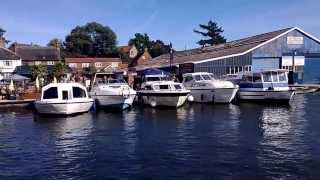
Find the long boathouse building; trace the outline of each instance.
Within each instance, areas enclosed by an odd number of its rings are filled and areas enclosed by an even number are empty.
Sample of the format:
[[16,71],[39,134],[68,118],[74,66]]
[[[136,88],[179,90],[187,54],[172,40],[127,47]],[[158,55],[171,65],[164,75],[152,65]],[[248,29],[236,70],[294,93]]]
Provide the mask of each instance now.
[[320,82],[320,73],[318,73],[320,66],[320,40],[299,28],[295,27],[292,27],[237,40],[218,45],[182,51],[174,52],[173,59],[170,63],[170,54],[165,54],[155,58],[146,64],[136,66],[136,70],[140,71],[145,69],[156,68],[167,70],[171,67],[173,67],[176,74],[181,74],[189,72],[210,72],[219,77],[228,74],[235,74],[242,71],[254,71],[276,69],[286,69],[291,72],[294,82]]

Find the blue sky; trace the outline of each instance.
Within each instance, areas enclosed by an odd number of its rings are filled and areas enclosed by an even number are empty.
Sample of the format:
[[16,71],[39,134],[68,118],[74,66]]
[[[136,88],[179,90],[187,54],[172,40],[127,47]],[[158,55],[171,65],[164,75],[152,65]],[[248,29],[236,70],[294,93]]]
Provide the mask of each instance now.
[[47,0],[21,0],[19,1],[1,0],[0,23],[0,27],[8,31],[5,35],[8,40],[26,43],[31,42],[44,45],[51,39],[56,37],[62,39],[69,33],[71,29],[77,25],[82,25],[92,20],[111,27],[117,35],[119,45],[125,45],[128,41],[136,32],[147,33],[153,39],[160,39],[168,43],[171,41],[176,49],[181,49],[197,47],[196,41],[200,38],[197,34],[193,33],[193,29],[197,28],[199,23],[205,23],[211,19],[223,27],[225,31],[224,34],[228,40],[233,40],[261,33],[288,27],[297,26],[314,35],[320,38],[320,13],[319,9],[320,5],[320,0],[227,0],[223,1],[211,0],[124,0]]

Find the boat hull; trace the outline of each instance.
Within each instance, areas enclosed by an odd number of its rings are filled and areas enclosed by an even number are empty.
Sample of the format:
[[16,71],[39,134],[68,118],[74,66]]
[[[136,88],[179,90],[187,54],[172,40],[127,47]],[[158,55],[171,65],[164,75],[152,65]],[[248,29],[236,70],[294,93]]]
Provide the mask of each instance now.
[[295,93],[295,92],[290,90],[288,91],[273,91],[269,90],[265,91],[254,91],[244,90],[240,90],[238,94],[239,99],[242,100],[261,101],[270,101],[285,102],[289,102],[292,98]]
[[194,98],[194,102],[203,103],[207,103],[211,102],[218,103],[230,103],[235,97],[238,90],[238,88],[220,88],[218,89],[190,89],[191,91],[190,95],[191,94]]
[[171,107],[179,107],[183,105],[186,101],[188,97],[189,93],[190,92],[176,93],[157,93],[143,92],[139,92],[138,95],[143,104],[148,105],[154,107],[162,106]]
[[50,114],[65,115],[69,115],[74,114],[87,112],[89,111],[93,104],[93,100],[89,100],[91,101],[79,102],[70,102],[56,103],[44,102],[36,101],[35,103],[35,107],[38,113],[43,114]]
[[133,102],[135,98],[136,94],[131,94],[127,96],[119,95],[94,95],[92,96],[95,100],[97,104],[99,107],[108,108],[126,109],[132,106]]

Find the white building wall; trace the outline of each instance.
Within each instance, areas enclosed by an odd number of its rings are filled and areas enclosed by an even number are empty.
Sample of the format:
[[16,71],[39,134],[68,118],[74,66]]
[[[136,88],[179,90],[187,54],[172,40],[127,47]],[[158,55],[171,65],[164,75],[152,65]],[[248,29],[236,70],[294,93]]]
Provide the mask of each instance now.
[[22,63],[21,59],[17,60],[0,60],[0,72],[1,74],[6,73],[13,73],[17,66],[21,66],[22,64]]

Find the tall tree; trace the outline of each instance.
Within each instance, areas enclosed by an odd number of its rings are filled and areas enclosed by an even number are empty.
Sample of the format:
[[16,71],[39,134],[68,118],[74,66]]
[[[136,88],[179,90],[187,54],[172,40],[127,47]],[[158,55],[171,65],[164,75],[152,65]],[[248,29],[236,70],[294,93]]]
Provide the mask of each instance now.
[[65,47],[67,52],[73,55],[80,56],[97,56],[99,57],[108,55],[112,55],[116,53],[116,49],[117,39],[116,35],[110,27],[101,25],[101,24],[94,22],[90,22],[83,26],[78,26],[73,29],[69,35],[67,35],[65,42]]
[[65,49],[64,44],[62,40],[57,38],[54,38],[50,40],[47,45],[49,47],[54,47],[60,50],[60,56],[64,59],[68,54]]
[[0,38],[4,40],[5,44],[7,44],[11,41],[5,39],[4,36],[4,35],[6,32],[6,30],[5,30],[0,27]]
[[145,48],[147,48],[148,49],[150,54],[152,57],[156,57],[169,52],[170,50],[170,46],[165,44],[163,41],[159,40],[151,40],[149,36],[145,33],[144,34],[140,33],[136,33],[134,38],[130,39],[128,44],[131,45],[135,45],[138,50],[138,56],[139,56],[144,53]]
[[35,65],[31,67],[32,78],[35,80],[37,77],[41,78],[45,78],[47,76],[48,72],[47,67],[45,65],[39,64],[40,65]]
[[200,29],[204,30],[205,31],[194,30],[194,32],[203,36],[203,37],[205,37],[196,43],[202,46],[202,47],[215,45],[225,43],[226,41],[226,40],[222,34],[224,31],[222,28],[217,25],[217,23],[210,20],[207,24],[201,24],[199,25]]
[[0,27],[0,38],[4,36],[2,35],[4,35],[6,31]]
[[62,78],[63,77],[67,74],[68,70],[68,69],[67,65],[61,62],[59,62],[55,64],[52,71],[52,76],[56,77],[59,82]]

